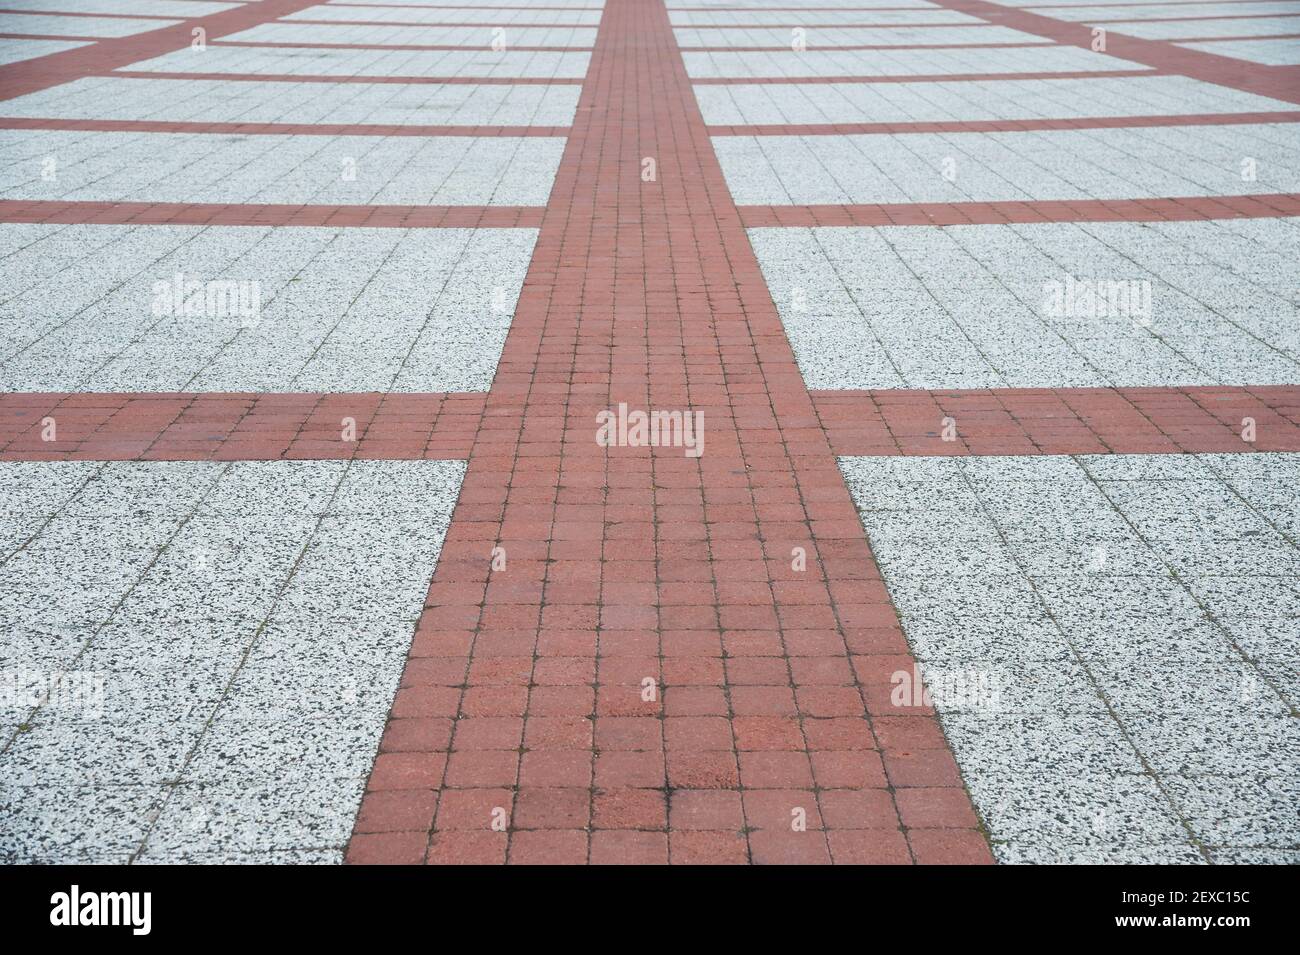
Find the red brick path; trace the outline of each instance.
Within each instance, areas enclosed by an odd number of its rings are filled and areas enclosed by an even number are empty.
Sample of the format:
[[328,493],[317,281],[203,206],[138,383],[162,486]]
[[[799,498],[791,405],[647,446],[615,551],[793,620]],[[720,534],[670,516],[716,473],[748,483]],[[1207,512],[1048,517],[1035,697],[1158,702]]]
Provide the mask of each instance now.
[[[351,862],[988,862],[992,859],[937,723],[930,711],[890,707],[890,674],[913,666],[896,617],[717,163],[661,2],[609,0],[578,112],[486,412],[500,427],[478,433],[455,515],[348,851]],[[678,449],[598,448],[595,413],[623,402],[636,409],[704,411],[706,452],[696,460]],[[500,545],[508,568],[491,573],[488,554]],[[657,182],[641,181],[644,157],[657,162]],[[792,570],[794,547],[807,551],[807,571]],[[508,833],[490,828],[497,808],[510,820]],[[808,831],[793,831],[791,814],[803,810]],[[654,680],[655,700],[642,700],[645,680]]]

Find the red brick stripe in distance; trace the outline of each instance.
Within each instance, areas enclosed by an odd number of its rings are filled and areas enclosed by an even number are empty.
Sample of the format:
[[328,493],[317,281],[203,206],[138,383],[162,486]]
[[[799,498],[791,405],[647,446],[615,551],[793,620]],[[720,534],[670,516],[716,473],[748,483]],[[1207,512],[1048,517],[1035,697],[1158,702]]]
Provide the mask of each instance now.
[[[480,435],[349,848],[352,862],[660,862],[991,861],[991,856],[933,714],[891,706],[889,674],[912,666],[898,622],[716,160],[661,2],[611,0],[489,402],[518,414],[518,427]],[[600,448],[595,441],[595,414],[623,401],[635,408],[703,410],[708,445],[698,460],[675,448]],[[791,831],[791,806],[808,811],[808,832]],[[507,571],[488,572],[494,546],[506,549]],[[510,815],[511,833],[490,829],[497,806]],[[664,689],[661,700],[642,701],[646,677]],[[807,549],[807,572],[791,569],[793,547]],[[657,161],[656,182],[640,179],[645,156]],[[934,810],[921,819],[911,813],[919,800]]]
[[0,200],[0,222],[106,224],[238,225],[366,227],[537,228],[542,219],[542,209],[533,207],[477,206],[334,206],[119,202]]
[[[1116,30],[1107,29],[1105,55],[1144,64],[1157,69],[1292,103],[1300,103],[1300,67],[1267,66],[1177,46],[1167,41],[1146,39],[1125,35],[1122,29]],[[988,22],[1054,40],[1059,43],[1091,49],[1093,27],[1085,23],[1066,22],[1024,9],[1006,7],[983,0],[932,0],[937,6],[978,17]]]
[[203,28],[207,40],[214,40],[316,5],[319,0],[260,0],[218,13],[192,18],[173,25],[130,36],[101,39],[91,45],[14,63],[0,65],[0,100],[11,99],[83,77],[102,74],[135,63],[188,47],[192,41],[192,30]]
[[708,127],[713,135],[749,136],[776,135],[794,136],[911,133],[991,132],[1186,126],[1300,122],[1300,111],[1140,116],[1090,117],[1066,119],[1049,119],[827,124],[793,125],[718,125]]
[[581,78],[542,78],[453,76],[455,77],[411,76],[303,74],[270,74],[208,73],[137,71],[121,69],[92,75],[150,79],[217,80],[260,82],[396,84],[454,85],[582,85]]
[[1233,218],[1265,218],[1300,215],[1300,194],[1266,194],[1246,196],[1159,198],[1120,200],[1012,201],[860,205],[746,206],[738,208],[745,227],[885,226],[890,225],[943,225],[1100,221],[1190,221]]
[[858,83],[903,83],[981,81],[999,80],[1072,79],[1086,79],[1168,75],[1167,72],[1145,68],[1119,70],[1013,73],[925,74],[911,75],[778,77],[725,77],[695,78],[692,82],[696,85],[798,84]]
[[565,137],[570,129],[566,126],[468,126],[296,123],[263,123],[135,120],[101,120],[80,118],[52,119],[17,118],[0,116],[0,129],[22,129],[227,134],[244,135],[305,135],[507,137]]

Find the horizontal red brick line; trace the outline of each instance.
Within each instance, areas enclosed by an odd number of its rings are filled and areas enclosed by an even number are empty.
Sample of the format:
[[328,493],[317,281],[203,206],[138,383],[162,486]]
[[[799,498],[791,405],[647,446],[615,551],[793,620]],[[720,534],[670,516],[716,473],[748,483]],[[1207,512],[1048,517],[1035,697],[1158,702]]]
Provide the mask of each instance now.
[[1102,20],[1094,19],[1086,21],[1091,24],[1104,23],[1144,23],[1194,21],[1219,20],[1246,20],[1268,18],[1300,17],[1300,13],[1270,13],[1235,15],[1226,16],[1222,15],[1179,16],[1161,17],[1119,18]]
[[1015,201],[858,205],[777,206],[739,206],[741,218],[746,227],[778,227],[995,224],[1049,222],[1131,221],[1194,221],[1218,219],[1290,217],[1300,215],[1300,193],[1242,196],[1060,201]]
[[[500,21],[452,22],[440,22],[432,23],[420,21],[380,20],[350,20],[296,18],[279,22],[289,25],[312,25],[335,26],[347,25],[358,26],[402,26],[425,27],[466,27],[518,29],[550,28],[559,29],[594,29],[596,24],[532,23],[504,23]],[[331,3],[331,7],[339,5]]]
[[155,14],[105,13],[80,11],[76,12],[47,10],[0,8],[0,14],[6,14],[40,16],[72,17],[76,18],[87,17],[115,19],[176,21],[181,18],[174,16],[162,16]]
[[1151,69],[1134,69],[1132,70],[1000,73],[935,74],[866,76],[769,77],[731,77],[693,78],[691,82],[695,85],[795,84],[817,84],[840,83],[854,84],[875,83],[946,82],[1007,80],[1066,79],[1088,79],[1167,75],[1164,71]]
[[673,13],[702,13],[725,12],[754,13],[781,12],[866,12],[873,14],[879,12],[902,12],[915,13],[919,10],[916,6],[873,7],[801,6],[730,6],[688,7],[669,5],[668,9]]
[[[1175,74],[1292,103],[1300,103],[1300,67],[1271,67],[1178,46],[1168,41],[1144,39],[1107,29],[1106,55],[1140,63]],[[1086,49],[1091,49],[1093,27],[1088,24],[1062,21],[1047,15],[1003,6],[983,0],[933,0],[940,7],[980,18],[990,23]]]
[[[182,393],[9,393],[0,395],[0,460],[46,459],[103,460],[216,460],[382,458],[386,459],[467,458],[485,413],[486,394],[334,394],[300,393],[262,394]],[[356,441],[344,441],[344,417],[356,421]]]
[[[827,51],[848,51],[881,50],[900,51],[911,50],[950,49],[977,50],[982,49],[1040,47],[1057,45],[1047,41],[1040,41],[968,44],[954,43],[924,44],[836,44],[815,43],[809,44],[808,50]],[[775,46],[694,46],[682,47],[683,52],[765,52],[786,51],[790,49],[789,44]]]
[[[451,44],[342,43],[332,42],[290,42],[268,41],[213,41],[209,46],[249,47],[272,48],[305,49],[393,50],[422,51],[474,51],[487,52],[491,50],[490,40],[481,45]],[[511,45],[508,50],[523,52],[590,52],[591,47],[545,46],[527,46]]]
[[193,30],[202,27],[209,41],[244,30],[315,5],[319,0],[260,0],[218,13],[195,17],[127,37],[102,38],[88,45],[0,66],[0,100],[10,99],[93,75],[99,75],[174,51],[189,47]]
[[0,39],[29,40],[64,41],[79,42],[98,42],[100,37],[88,35],[17,33],[6,33],[0,32]]
[[[819,422],[837,455],[1026,455],[1131,453],[1300,452],[1300,386],[1251,386],[1241,387],[1092,388],[955,390],[951,391],[891,390],[860,392],[813,391],[812,396]],[[942,441],[943,418],[955,421],[956,441]],[[1244,441],[1242,435],[1247,417],[1255,422],[1255,442]]]
[[119,69],[90,75],[150,79],[221,80],[256,82],[356,83],[459,85],[582,85],[581,78],[542,78],[457,76],[445,77],[413,76],[373,76],[316,74],[224,73],[157,72]]
[[1014,132],[1019,131],[1223,125],[1300,122],[1300,110],[1292,111],[1144,116],[1088,117],[1065,119],[988,120],[879,123],[728,125],[710,126],[710,132],[714,135],[758,136],[769,135],[840,135],[971,132]]
[[321,135],[501,137],[562,137],[568,135],[569,127],[551,126],[411,125],[383,124],[325,124],[128,120],[105,120],[74,118],[45,119],[0,116],[0,129],[21,129],[230,134],[243,135]]
[[461,9],[469,7],[486,10],[532,11],[536,10],[600,12],[603,8],[598,6],[590,7],[546,6],[539,5],[533,6],[517,5],[465,3],[441,4],[410,4],[377,2],[373,3],[330,3],[330,7],[375,7],[397,9]]
[[83,202],[0,200],[0,222],[83,224],[249,225],[282,226],[469,228],[476,227],[539,228],[544,210],[540,207],[486,206],[357,206],[329,205],[159,203],[137,202]]
[[1037,4],[1019,8],[1032,10],[1039,9],[1070,9],[1080,7],[1145,7],[1156,5],[1163,7],[1173,7],[1189,5],[1202,6],[1209,2],[1221,5],[1244,3],[1258,3],[1262,0],[1166,0],[1155,5],[1149,0],[1123,0],[1123,2],[1089,2],[1089,0],[1077,0],[1073,3],[1062,5]]
[[984,23],[853,23],[820,24],[798,23],[791,22],[783,24],[771,24],[767,23],[750,25],[722,24],[676,25],[675,29],[706,30],[765,29],[792,29],[796,28],[831,29],[878,29],[882,30],[928,28],[955,28],[986,27]]
[[1169,38],[1167,42],[1175,44],[1190,43],[1223,42],[1261,40],[1275,40],[1294,39],[1300,37],[1300,33],[1292,33],[1288,34],[1264,34],[1237,36],[1189,36]]

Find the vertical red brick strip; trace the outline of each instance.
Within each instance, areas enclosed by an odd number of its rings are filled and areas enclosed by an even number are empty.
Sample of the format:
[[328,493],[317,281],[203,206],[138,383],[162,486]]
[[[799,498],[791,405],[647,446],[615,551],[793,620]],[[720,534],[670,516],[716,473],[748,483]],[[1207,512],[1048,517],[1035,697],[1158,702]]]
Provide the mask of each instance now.
[[[891,706],[891,673],[912,670],[912,658],[719,167],[661,2],[609,0],[578,111],[455,514],[348,850],[351,862],[989,862],[991,855],[937,722],[929,709]],[[598,447],[595,415],[622,402],[632,409],[704,412],[704,456],[691,458],[680,448]],[[490,569],[494,547],[505,568]]]

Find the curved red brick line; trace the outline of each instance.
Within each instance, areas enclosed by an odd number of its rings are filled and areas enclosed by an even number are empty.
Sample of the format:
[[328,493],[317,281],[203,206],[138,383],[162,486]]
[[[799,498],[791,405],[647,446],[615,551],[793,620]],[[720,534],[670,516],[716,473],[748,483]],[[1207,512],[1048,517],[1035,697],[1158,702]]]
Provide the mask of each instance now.
[[[579,107],[487,405],[503,426],[477,441],[349,848],[351,862],[992,861],[954,762],[931,711],[892,706],[890,674],[913,665],[857,515],[798,369],[725,181],[660,2],[609,0]],[[687,458],[680,448],[601,448],[595,441],[595,413],[621,403],[638,408],[703,410],[708,442],[703,458]],[[667,710],[640,695],[647,674],[666,687]],[[809,808],[809,831],[790,831],[790,800]],[[495,806],[510,814],[512,833],[490,829]],[[492,547],[505,548],[508,569],[489,573]],[[808,549],[808,572],[791,570],[791,549]],[[644,158],[656,160],[654,181],[641,180]],[[810,771],[834,795],[813,793]]]

